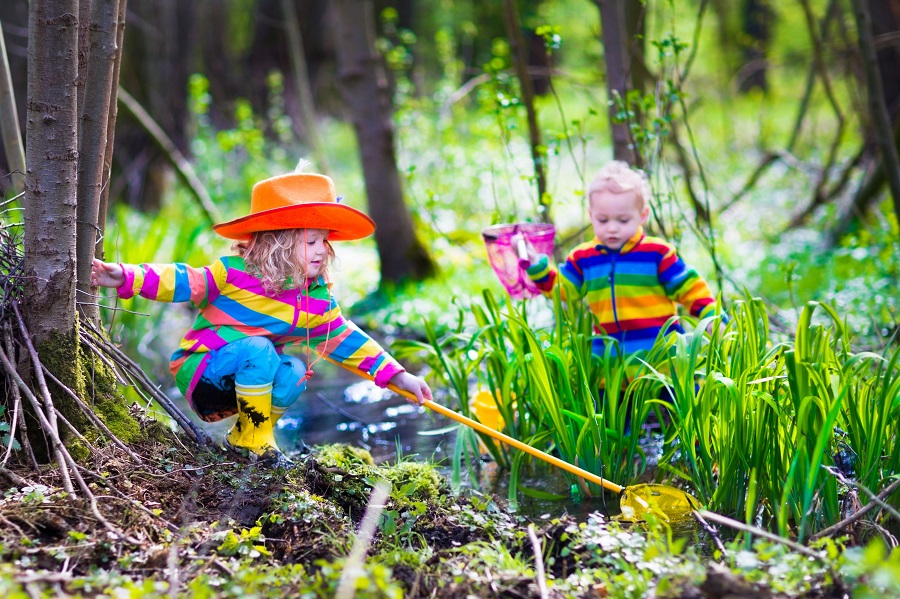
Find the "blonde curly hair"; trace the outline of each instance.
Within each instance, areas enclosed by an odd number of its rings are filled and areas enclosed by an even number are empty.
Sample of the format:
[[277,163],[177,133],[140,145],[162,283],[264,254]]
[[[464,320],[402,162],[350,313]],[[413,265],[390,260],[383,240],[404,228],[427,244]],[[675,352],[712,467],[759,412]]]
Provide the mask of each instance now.
[[[261,279],[264,289],[269,296],[274,296],[288,289],[301,288],[305,286],[307,278],[308,264],[298,256],[296,248],[306,242],[306,229],[287,229],[256,232],[252,233],[250,240],[236,242],[232,247],[237,254],[243,257],[247,266],[247,272]],[[326,240],[327,255],[319,275],[329,280],[329,268],[335,260],[335,254],[332,245]]]
[[625,161],[611,161],[602,167],[588,187],[587,192],[588,200],[593,193],[607,191],[615,194],[631,191],[635,192],[641,211],[648,206],[651,196],[651,190],[647,176],[642,170],[631,168]]

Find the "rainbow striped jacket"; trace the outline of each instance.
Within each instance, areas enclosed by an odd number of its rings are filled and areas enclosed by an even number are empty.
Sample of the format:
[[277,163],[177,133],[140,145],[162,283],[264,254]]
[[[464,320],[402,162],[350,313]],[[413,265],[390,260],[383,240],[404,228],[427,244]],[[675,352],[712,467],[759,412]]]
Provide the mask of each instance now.
[[405,370],[381,346],[344,316],[323,277],[308,281],[306,289],[290,289],[274,296],[267,296],[260,279],[248,273],[242,256],[226,256],[207,267],[195,268],[182,263],[170,264],[122,264],[127,281],[117,290],[119,298],[127,299],[137,295],[152,300],[166,302],[190,302],[201,310],[192,327],[184,336],[171,358],[170,368],[179,389],[194,410],[193,391],[206,367],[208,353],[238,339],[253,336],[263,336],[273,341],[278,353],[293,343],[307,344],[317,352],[373,378],[377,385],[385,387],[392,376]]
[[[651,349],[664,324],[677,313],[676,302],[681,303],[694,317],[703,318],[715,312],[715,300],[707,283],[677,256],[675,247],[660,238],[646,236],[641,228],[618,251],[609,249],[596,238],[573,249],[559,269],[550,266],[548,256],[542,255],[526,272],[544,294],[549,295],[552,291],[559,272],[571,283],[596,317],[595,332],[618,340],[620,353],[626,356]],[[595,355],[603,356],[606,342],[602,336],[594,337],[592,350]],[[672,330],[685,332],[677,323]]]

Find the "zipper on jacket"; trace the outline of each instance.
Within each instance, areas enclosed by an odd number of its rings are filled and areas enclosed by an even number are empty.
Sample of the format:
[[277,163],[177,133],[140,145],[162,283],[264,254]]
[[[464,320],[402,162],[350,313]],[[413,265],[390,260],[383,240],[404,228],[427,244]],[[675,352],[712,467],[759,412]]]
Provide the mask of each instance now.
[[614,321],[619,332],[622,333],[621,327],[620,327],[617,314],[615,291],[615,280],[616,258],[620,251],[610,251],[611,259],[611,270],[609,276],[609,281],[611,294],[611,298]]

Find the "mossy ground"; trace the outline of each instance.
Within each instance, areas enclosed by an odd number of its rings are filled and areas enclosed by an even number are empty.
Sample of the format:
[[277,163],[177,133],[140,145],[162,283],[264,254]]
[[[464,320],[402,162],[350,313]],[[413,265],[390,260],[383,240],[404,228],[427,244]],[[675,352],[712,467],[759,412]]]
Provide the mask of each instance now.
[[[20,472],[36,483],[32,488],[8,488],[0,503],[0,597],[110,596],[142,597],[334,596],[370,493],[377,480],[390,480],[391,490],[363,570],[357,578],[357,597],[540,597],[538,566],[544,568],[548,597],[723,597],[751,591],[755,597],[832,597],[844,592],[843,584],[833,581],[825,565],[771,544],[758,559],[751,574],[741,572],[737,562],[700,555],[683,540],[673,540],[664,527],[641,531],[623,529],[595,514],[582,523],[568,517],[531,522],[506,510],[499,500],[472,492],[455,495],[432,465],[409,461],[375,467],[366,451],[341,445],[324,446],[286,470],[267,468],[212,448],[198,450],[170,433],[162,440],[149,438],[131,445],[144,461],[138,465],[118,449],[109,446],[91,456],[85,467],[98,475],[89,479],[103,515],[117,531],[105,529],[85,503],[59,492],[52,467],[39,474]],[[529,535],[529,525],[542,548],[537,553]]]

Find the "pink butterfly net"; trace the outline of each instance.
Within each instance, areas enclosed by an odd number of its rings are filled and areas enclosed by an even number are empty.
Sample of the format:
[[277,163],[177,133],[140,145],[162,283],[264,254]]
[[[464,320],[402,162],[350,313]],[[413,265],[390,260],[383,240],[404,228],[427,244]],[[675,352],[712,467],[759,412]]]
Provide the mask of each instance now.
[[532,245],[539,254],[546,254],[552,258],[554,249],[555,229],[553,225],[537,223],[516,223],[490,226],[483,229],[482,233],[491,266],[511,297],[515,299],[526,299],[540,295],[540,291],[525,273],[527,262],[519,259],[518,248],[512,246],[511,239],[517,234],[522,234]]

